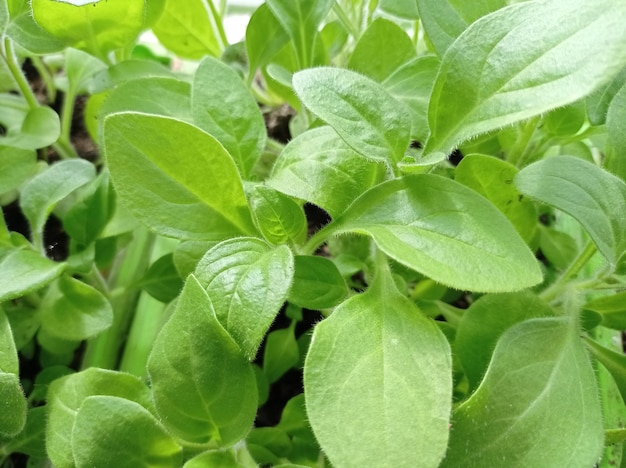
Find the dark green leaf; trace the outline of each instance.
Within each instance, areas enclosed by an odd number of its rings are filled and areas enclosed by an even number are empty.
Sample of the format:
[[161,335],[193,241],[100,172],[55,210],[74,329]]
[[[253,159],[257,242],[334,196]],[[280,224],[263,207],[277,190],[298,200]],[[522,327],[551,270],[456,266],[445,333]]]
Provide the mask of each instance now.
[[290,327],[283,329],[275,330],[268,334],[264,350],[263,361],[263,369],[270,384],[274,383],[277,380],[286,372],[293,367],[299,362],[299,349],[294,334],[295,321]]
[[551,136],[566,137],[577,134],[586,121],[586,108],[583,101],[579,101],[573,104],[553,110],[543,117],[543,124],[542,128]]
[[178,296],[183,286],[183,282],[174,265],[173,254],[166,254],[158,259],[152,264],[139,284],[143,289],[156,299],[164,303],[169,303]]
[[229,446],[243,437],[251,427],[255,416],[257,404],[257,393],[254,372],[236,343],[218,321],[210,299],[194,276],[190,275],[173,314],[156,339],[148,364],[155,404],[162,421],[173,434],[189,442],[204,443],[212,442],[220,446]]
[[56,263],[31,250],[15,250],[4,257],[0,259],[0,303],[12,299],[19,297],[34,291],[44,286],[52,281],[62,273],[67,266],[62,263]]
[[626,330],[626,291],[621,292],[602,297],[597,298],[585,304],[584,308],[601,314],[602,318],[602,325],[606,327],[618,330]]
[[302,307],[314,310],[330,308],[339,304],[348,295],[348,288],[336,265],[329,259],[317,256],[295,256],[295,271],[293,284],[289,293],[289,301]]
[[290,198],[267,186],[256,186],[250,194],[250,203],[257,226],[267,241],[277,245],[282,244],[301,244],[306,240],[307,230],[307,221],[302,207]]
[[22,431],[12,440],[7,448],[11,452],[17,452],[29,455],[30,457],[43,458],[47,457],[45,445],[45,431],[47,411],[46,406],[40,406],[29,409],[27,414],[26,423]]
[[607,348],[601,345],[596,341],[589,338],[585,337],[585,342],[593,354],[603,366],[607,369],[614,379],[616,384],[623,399],[626,399],[626,356],[623,352],[621,353]]
[[552,228],[541,225],[539,225],[539,247],[541,252],[554,267],[560,270],[565,270],[575,258],[580,249],[576,242],[570,235]]

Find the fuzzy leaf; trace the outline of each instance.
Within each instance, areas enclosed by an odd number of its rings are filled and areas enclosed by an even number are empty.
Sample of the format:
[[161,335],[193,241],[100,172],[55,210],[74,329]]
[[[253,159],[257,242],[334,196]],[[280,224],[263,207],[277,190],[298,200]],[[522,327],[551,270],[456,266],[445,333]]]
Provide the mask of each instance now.
[[302,307],[314,310],[329,308],[338,305],[348,294],[348,289],[344,279],[334,263],[327,258],[316,256],[295,256],[295,272],[293,284],[289,293],[289,301]]
[[43,256],[36,252],[29,250],[15,250],[0,259],[0,303],[12,299],[19,297],[34,291],[48,284],[61,274],[67,266],[63,263],[56,263]]

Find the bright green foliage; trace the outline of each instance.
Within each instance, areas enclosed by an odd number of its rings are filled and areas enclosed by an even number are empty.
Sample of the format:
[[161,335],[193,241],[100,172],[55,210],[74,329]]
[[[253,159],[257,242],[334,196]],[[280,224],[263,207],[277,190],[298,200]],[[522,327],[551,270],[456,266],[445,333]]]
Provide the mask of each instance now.
[[[65,1],[33,0],[32,5],[34,17],[39,25],[57,38],[62,40],[69,46],[86,51],[97,57],[102,57],[110,51],[127,46],[134,41],[143,27],[145,10],[145,2],[141,0],[97,0],[87,3],[79,1]],[[110,24],[115,24],[115,28],[111,28]]]
[[626,82],[626,67],[623,68],[610,82],[599,88],[586,98],[586,102],[587,112],[589,120],[592,125],[601,125],[606,122],[608,110],[617,94],[623,87]]
[[626,63],[626,50],[621,45],[626,39],[626,31],[620,25],[626,21],[626,4],[615,0],[603,0],[591,3],[581,0],[562,2],[554,0],[541,2],[524,2],[504,8],[474,23],[448,50],[444,58],[434,87],[429,109],[430,135],[425,152],[449,152],[460,143],[470,138],[573,102],[588,94],[614,74]]
[[411,466],[436,467],[445,454],[448,437],[448,420],[451,407],[451,359],[447,341],[437,327],[395,288],[392,278],[386,267],[378,272],[378,276],[367,292],[345,302],[331,316],[315,328],[305,366],[305,394],[307,411],[312,428],[331,462],[337,466]]
[[293,273],[293,255],[285,245],[273,248],[260,239],[250,238],[238,238],[222,242],[207,252],[198,265],[195,272],[196,277],[208,293],[217,318],[234,339],[247,357],[253,358],[264,336],[286,298],[292,281]]
[[626,211],[626,182],[581,159],[570,157],[555,157],[540,161],[522,170],[515,178],[515,184],[520,192],[533,198],[560,209],[575,218],[587,231],[599,250],[613,266],[626,250],[626,219],[623,215]]
[[270,384],[276,381],[287,371],[298,363],[299,359],[299,349],[294,334],[294,329],[295,321],[291,326],[284,329],[275,330],[268,334],[264,351],[263,364],[263,370]]
[[274,165],[268,184],[284,193],[313,203],[325,209],[331,216],[335,217],[342,213],[362,192],[374,185],[379,173],[379,165],[362,157],[339,137],[333,129],[326,125],[306,132],[292,140],[285,148]]
[[0,437],[12,437],[18,434],[23,428],[26,422],[27,410],[27,404],[19,379],[19,372],[18,355],[13,340],[11,328],[8,319],[0,307],[0,406],[3,416],[0,420]]
[[6,193],[17,188],[36,172],[36,153],[31,150],[26,150],[5,146],[0,146],[0,194]]
[[593,354],[598,360],[610,373],[615,381],[623,400],[626,397],[626,356],[622,353],[606,348],[595,341],[587,338],[585,342]]
[[184,468],[204,468],[208,467],[215,468],[255,468],[258,466],[245,451],[236,451],[232,449],[228,449],[224,450],[215,450],[207,451],[191,459],[184,464]]
[[201,63],[196,73],[192,89],[192,114],[196,125],[213,136],[225,147],[236,163],[243,179],[248,179],[253,168],[265,145],[266,133],[264,121],[258,106],[254,99],[235,71],[225,64],[216,59],[207,56]]
[[2,302],[27,294],[40,288],[49,283],[61,274],[65,270],[65,265],[61,263],[55,263],[35,252],[30,250],[15,250],[5,256],[0,258],[0,302]]
[[295,268],[294,281],[289,294],[289,302],[314,310],[334,307],[343,301],[348,293],[346,284],[335,264],[327,258],[316,256],[295,256]]
[[[223,147],[212,137],[196,127],[175,119],[134,113],[120,113],[108,117],[105,122],[105,148],[111,175],[119,197],[142,222],[165,235],[187,239],[199,240],[251,233],[255,231],[235,164]],[[143,138],[147,134],[151,135],[150,139]]]
[[602,318],[602,325],[618,330],[622,330],[626,329],[626,291],[625,291],[612,295],[600,297],[584,304],[584,308],[601,314]]
[[78,411],[72,433],[72,446],[77,467],[99,466],[140,467],[181,467],[182,449],[173,437],[167,433],[155,417],[140,404],[116,396],[94,395],[86,398]]
[[626,182],[626,158],[624,158],[624,150],[626,143],[626,103],[626,79],[622,87],[616,94],[609,107],[606,119],[606,123],[608,132],[607,151],[606,158],[604,164],[605,169],[619,177]]
[[268,242],[278,245],[287,243],[300,244],[306,239],[307,231],[307,222],[303,209],[291,198],[267,186],[255,186],[250,195],[250,203],[258,228]]
[[504,161],[488,156],[475,154],[466,156],[458,166],[455,172],[455,180],[471,188],[485,197],[499,209],[513,225],[524,240],[529,243],[535,234],[537,223],[537,212],[533,203],[521,195],[513,184],[513,180],[518,171],[514,166]]
[[160,301],[166,303],[171,301],[177,297],[182,289],[183,283],[179,274],[176,269],[173,258],[173,254],[166,254],[158,259],[151,265],[146,274],[139,283],[142,288],[148,292],[151,296]]
[[258,68],[267,65],[274,55],[278,53],[289,41],[290,37],[265,2],[252,14],[246,30],[246,48],[249,64],[249,75],[252,77]]
[[386,182],[366,192],[336,221],[335,229],[345,233],[351,231],[369,234],[383,251],[399,262],[445,285],[457,288],[491,292],[515,291],[541,282],[541,274],[532,254],[512,227],[491,204],[471,190],[457,183],[439,176],[429,175],[412,175]]
[[9,131],[5,137],[0,138],[0,144],[28,150],[38,149],[52,144],[57,140],[60,134],[60,126],[59,117],[55,111],[48,107],[37,107],[28,110],[23,119],[19,128],[14,131]]
[[443,466],[458,467],[508,466],[513,467],[544,466],[591,466],[599,459],[603,445],[602,416],[593,369],[579,339],[577,325],[566,317],[527,320],[511,328],[500,338],[486,375],[478,390],[454,412],[450,443]]
[[409,143],[410,123],[405,120],[406,111],[403,106],[386,92],[383,87],[370,79],[349,70],[333,68],[314,68],[296,73],[293,78],[294,89],[306,107],[335,129],[344,141],[364,157],[379,161],[398,161],[403,157]]
[[188,442],[203,443],[213,442],[219,446],[228,446],[240,439],[247,433],[253,423],[257,401],[257,389],[252,368],[236,343],[218,321],[211,301],[196,278],[192,274],[188,279],[173,314],[156,339],[148,364],[155,404],[159,417],[172,433]]
[[401,18],[415,20],[419,19],[420,15],[418,9],[418,0],[379,0],[380,8],[385,11]]

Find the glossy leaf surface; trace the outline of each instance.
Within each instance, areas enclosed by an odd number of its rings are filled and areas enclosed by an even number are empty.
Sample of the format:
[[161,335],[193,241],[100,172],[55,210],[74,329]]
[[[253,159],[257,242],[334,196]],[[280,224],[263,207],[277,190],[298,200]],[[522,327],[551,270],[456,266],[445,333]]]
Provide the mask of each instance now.
[[[237,169],[231,157],[214,138],[192,125],[170,118],[134,113],[121,113],[109,116],[105,121],[104,144],[112,179],[120,199],[138,219],[163,235],[194,240],[206,240],[255,232]],[[152,135],[148,139],[143,135]]]
[[218,320],[233,338],[247,357],[252,359],[266,332],[286,299],[293,277],[293,257],[291,251],[285,245],[273,248],[260,239],[250,238],[239,238],[222,242],[207,252],[196,268],[195,275],[209,295]]
[[257,403],[257,390],[253,371],[237,344],[218,321],[209,297],[194,276],[190,275],[172,316],[157,337],[148,362],[148,369],[152,384],[152,390],[157,411],[163,422],[172,433],[188,442],[205,443],[210,441],[220,446],[229,446],[244,436],[250,428],[254,420]]
[[541,273],[535,258],[511,225],[496,208],[474,192],[458,183],[439,176],[418,174],[397,179],[378,185],[361,196],[336,222],[335,229],[341,232],[351,231],[370,234],[383,251],[399,262],[425,275],[442,284],[456,288],[488,292],[500,292],[520,290],[541,282]]
[[626,49],[620,46],[626,39],[626,30],[620,26],[626,21],[626,5],[622,2],[611,0],[591,2],[576,0],[564,3],[559,1],[524,2],[504,8],[475,22],[449,48],[443,59],[440,71],[433,90],[429,111],[429,118],[431,133],[425,149],[426,153],[439,151],[447,154],[460,143],[475,136],[531,117],[575,101],[587,95],[626,65]]
[[451,405],[451,359],[447,341],[433,322],[428,319],[407,299],[397,291],[389,272],[381,272],[368,291],[345,302],[315,328],[305,365],[304,378],[307,413],[314,432],[329,460],[336,466],[412,466],[437,467],[445,453],[448,437],[448,422]]

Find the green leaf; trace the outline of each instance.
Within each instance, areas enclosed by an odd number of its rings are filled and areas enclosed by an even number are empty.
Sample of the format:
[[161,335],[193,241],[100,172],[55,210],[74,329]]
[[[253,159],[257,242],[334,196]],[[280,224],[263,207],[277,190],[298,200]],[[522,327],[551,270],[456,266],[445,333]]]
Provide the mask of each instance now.
[[464,313],[457,329],[454,347],[455,353],[459,358],[470,385],[470,389],[475,389],[481,381],[490,362],[493,351],[500,336],[507,330],[516,324],[531,318],[545,317],[553,315],[552,309],[531,292],[521,292],[519,293],[497,294],[485,295],[472,304]]
[[102,72],[108,68],[105,63],[97,58],[85,52],[71,48],[65,50],[65,71],[68,82],[66,91],[74,95],[87,93],[93,87],[92,82],[98,74]]
[[30,180],[21,190],[20,205],[25,216],[29,222],[33,235],[42,233],[47,218],[58,202],[79,188],[95,178],[95,167],[86,160],[78,159],[57,162]]
[[480,18],[506,5],[506,0],[484,0],[474,1],[452,0],[417,0],[420,16],[425,30],[437,53],[441,57],[458,36],[466,29],[468,25]]
[[583,101],[578,102],[559,108],[553,110],[543,117],[542,127],[548,135],[559,137],[569,137],[577,134],[586,121],[586,108]]
[[300,358],[298,345],[294,336],[295,322],[289,327],[284,329],[275,330],[268,334],[264,350],[263,361],[263,370],[270,384],[274,383],[287,371],[298,364]]
[[22,389],[18,375],[13,373],[0,372],[0,407],[3,416],[0,420],[0,437],[12,438],[19,434],[26,424],[27,412],[27,402]]
[[275,163],[268,184],[272,187],[284,193],[313,203],[323,208],[333,217],[340,215],[358,196],[377,182],[380,166],[373,161],[361,157],[347,144],[343,141],[331,127],[325,126],[304,132],[289,142]]
[[411,126],[407,118],[408,110],[391,96],[381,85],[364,76],[346,69],[319,67],[298,72],[293,77],[293,85],[296,92],[306,107],[336,130],[343,140],[356,151],[367,158],[379,161],[396,161],[401,160],[408,146]]
[[113,182],[120,199],[138,219],[159,233],[167,236],[193,240],[210,240],[255,232],[239,175],[235,164],[219,142],[196,127],[175,119],[129,112],[111,115],[106,118],[104,129],[104,146]]
[[307,230],[307,221],[302,207],[290,198],[267,186],[256,186],[249,195],[253,214],[260,231],[266,240],[276,245],[288,243],[301,244],[306,240]]
[[31,250],[15,250],[4,257],[0,259],[0,303],[12,299],[22,296],[41,288],[51,282],[65,270],[66,266],[64,263],[56,263]]
[[626,330],[626,291],[621,292],[602,297],[597,298],[585,304],[583,309],[594,311],[602,315],[602,326],[618,330]]
[[182,463],[182,448],[153,415],[138,403],[114,396],[97,395],[87,397],[79,408],[72,432],[72,447],[77,467],[97,466],[136,467],[180,467]]
[[45,105],[28,110],[25,116],[18,131],[9,130],[6,137],[0,138],[0,144],[22,149],[27,150],[32,150],[42,148],[50,145],[56,142],[60,134],[60,124],[59,117],[55,111]]
[[379,0],[379,5],[380,9],[388,13],[404,19],[413,20],[418,20],[420,16],[418,9],[419,0]]
[[560,270],[565,270],[576,257],[580,249],[575,240],[570,235],[552,228],[541,225],[539,225],[539,247],[542,253],[550,263],[551,265]]
[[189,460],[184,464],[184,468],[257,468],[258,466],[244,448],[234,449],[232,448],[224,450],[212,450],[204,452],[197,456]]
[[267,0],[266,3],[291,39],[296,51],[299,62],[300,70],[314,64],[315,43],[317,38],[317,32],[320,25],[331,9],[334,2],[333,0],[303,0],[299,1],[287,0]]
[[238,238],[222,242],[207,252],[197,266],[195,275],[209,295],[218,320],[235,341],[248,359],[253,358],[266,332],[285,301],[292,282],[294,269],[292,251],[284,245],[273,248],[263,241],[255,238]]
[[623,215],[626,211],[626,182],[590,163],[575,157],[551,157],[528,166],[518,173],[514,180],[519,192],[559,209],[575,218],[586,230],[600,251],[613,266],[626,250],[626,219]]
[[[176,74],[162,64],[151,60],[135,59],[129,59],[115,64],[95,74],[90,84],[89,93],[94,94],[109,90],[115,91],[113,88],[129,81],[153,78],[176,78]],[[187,88],[187,94],[189,96],[190,84],[184,81],[178,80],[181,83],[185,84]],[[160,99],[161,97],[158,92],[151,99]],[[141,87],[137,86],[136,91],[140,91]],[[133,99],[130,95],[126,98]],[[177,104],[173,100],[171,104]],[[144,103],[145,106],[151,103]]]
[[249,81],[253,77],[257,69],[263,67],[269,63],[273,56],[277,54],[289,41],[290,37],[276,18],[269,8],[266,3],[262,3],[254,12],[250,18],[246,31],[246,49],[248,57],[249,67]]
[[523,197],[513,184],[513,180],[518,171],[516,167],[502,160],[486,155],[473,154],[464,157],[455,170],[455,180],[471,188],[485,197],[499,209],[513,225],[521,237],[528,243],[532,240],[536,232],[538,215],[533,202]]
[[8,319],[2,308],[0,306],[0,372],[5,373],[19,375],[19,364],[17,352],[10,324]]
[[385,89],[395,98],[406,105],[410,109],[412,122],[411,137],[423,142],[428,134],[428,123],[427,118],[429,98],[440,64],[439,60],[433,56],[422,56],[405,64],[397,69],[381,83]]
[[233,158],[238,167],[243,178],[248,179],[255,164],[264,149],[267,135],[264,120],[258,105],[248,88],[233,69],[219,60],[207,56],[200,64],[195,74],[193,83],[191,100],[194,123],[219,141]]
[[367,292],[345,302],[315,328],[304,370],[304,381],[307,411],[312,428],[324,452],[334,466],[407,466],[436,467],[445,454],[448,438],[448,428],[452,391],[450,350],[447,341],[433,321],[429,320],[405,297],[398,292],[389,271],[381,271]]
[[6,33],[12,40],[31,53],[39,55],[55,53],[61,51],[66,47],[66,43],[62,40],[58,39],[40,26],[34,19],[31,10],[27,9],[13,18],[7,28]]
[[236,343],[218,321],[210,299],[194,276],[190,275],[172,316],[158,335],[148,362],[148,366],[156,408],[163,422],[172,433],[188,442],[203,443],[213,442],[221,446],[229,446],[246,435],[254,420],[257,404],[257,390],[253,370]]
[[0,195],[11,191],[18,188],[30,177],[36,173],[36,165],[37,159],[35,151],[31,150],[27,150],[0,145]]
[[601,125],[606,122],[607,114],[610,106],[617,93],[623,88],[626,83],[626,67],[624,67],[610,82],[599,88],[586,98],[587,111],[590,123],[593,125]]
[[76,1],[66,1],[32,0],[33,17],[41,27],[57,38],[64,41],[67,45],[87,52],[98,57],[105,57],[108,52],[128,46],[134,41],[142,30],[145,12],[145,4],[144,0],[108,1],[97,0],[87,3]]
[[2,0],[1,2],[0,0],[0,33],[4,33],[4,31],[9,22],[9,12],[6,0]]
[[150,267],[140,282],[139,285],[154,298],[164,303],[169,303],[178,296],[183,286],[183,282],[174,265],[173,254],[166,254],[155,261]]
[[615,381],[616,384],[623,399],[626,399],[626,356],[622,353],[606,348],[590,338],[584,337],[585,343],[593,354],[598,360],[609,372]]
[[423,274],[440,283],[457,289],[490,292],[503,292],[520,290],[541,282],[541,271],[533,255],[513,227],[499,211],[482,197],[463,185],[443,177],[429,174],[416,174],[386,182],[371,189],[354,202],[346,212],[332,224],[334,232],[355,232],[369,234],[383,251],[399,262]]
[[485,378],[476,392],[454,412],[450,442],[443,467],[469,467],[501,466],[514,467],[545,466],[593,466],[600,456],[603,448],[603,432],[602,415],[594,371],[580,341],[578,326],[569,317],[532,319],[521,323],[508,330],[499,340]]
[[48,393],[48,421],[46,429],[46,443],[48,455],[55,466],[62,468],[75,466],[76,461],[73,456],[72,445],[72,431],[80,408],[87,397],[94,395],[108,395],[122,398],[136,402],[149,409],[153,407],[150,391],[138,378],[129,374],[96,368],[90,368],[81,372],[58,379],[51,384]]
[[[357,43],[348,63],[347,68],[367,76],[379,82],[383,81],[400,67],[411,60],[416,58],[416,52],[415,47],[408,35],[400,26],[389,20],[382,18],[378,18],[369,25]],[[371,57],[376,57],[375,61]]]
[[30,457],[43,458],[47,458],[45,443],[45,432],[47,409],[45,406],[34,407],[29,409],[27,414],[26,423],[22,431],[15,437],[11,441],[5,449],[9,452],[17,452],[29,455]]
[[166,0],[165,7],[158,20],[154,25],[152,30],[162,44],[173,53],[184,58],[195,60],[200,59],[207,55],[219,57],[225,45],[215,33],[214,24],[221,20],[212,15],[206,3],[201,0],[189,0],[182,2],[175,0]]
[[45,307],[42,308],[42,326],[46,333],[57,338],[72,341],[80,341],[96,335],[109,328],[113,322],[113,311],[109,302],[99,291],[84,283],[69,276],[64,276],[59,279],[57,286],[50,289],[44,301]]
[[606,120],[606,126],[608,135],[604,165],[605,169],[626,181],[626,159],[623,150],[626,146],[626,84],[624,84],[620,90],[616,94],[608,109]]
[[506,7],[475,22],[448,48],[433,90],[429,111],[431,134],[424,153],[441,152],[448,154],[460,143],[473,137],[540,114],[583,98],[618,72],[626,63],[626,49],[620,45],[626,41],[626,30],[620,26],[626,22],[626,4],[615,0],[601,0],[593,2],[574,0],[568,2],[554,1],[523,2]]
[[348,294],[348,288],[335,263],[327,258],[316,256],[295,256],[295,271],[293,284],[289,293],[289,301],[302,307],[314,310],[330,308],[339,304]]

